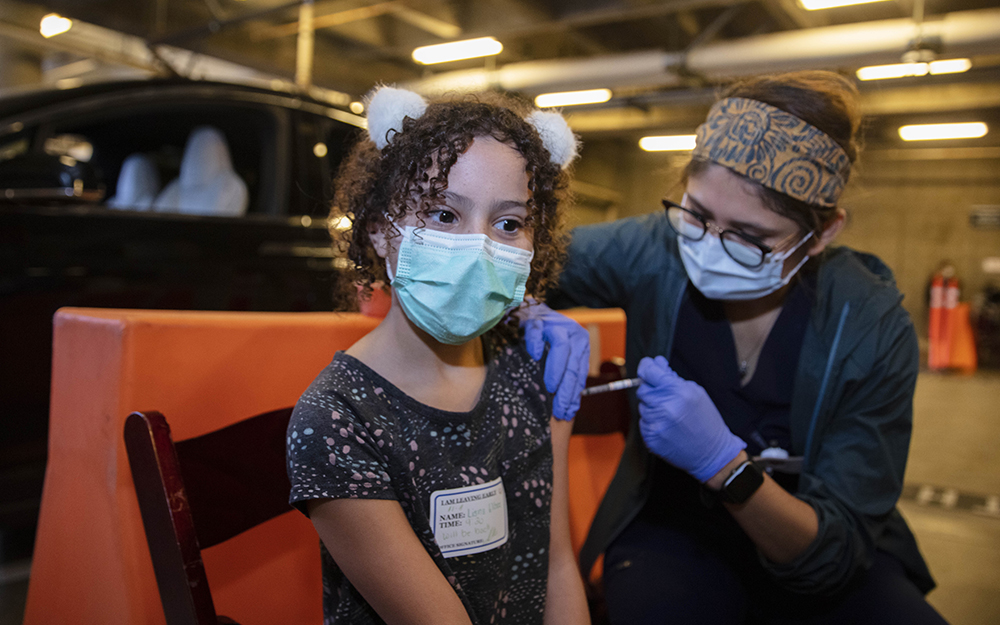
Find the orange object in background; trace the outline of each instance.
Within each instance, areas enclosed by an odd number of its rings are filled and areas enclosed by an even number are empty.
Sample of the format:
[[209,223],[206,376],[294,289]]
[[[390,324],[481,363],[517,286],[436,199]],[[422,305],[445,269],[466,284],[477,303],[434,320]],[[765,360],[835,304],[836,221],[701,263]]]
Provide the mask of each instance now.
[[940,360],[938,368],[946,369],[951,367],[951,357],[953,342],[955,310],[959,300],[959,286],[957,277],[945,278],[944,285],[942,316],[940,324],[939,349]]
[[[572,435],[569,445],[569,486],[570,532],[574,553],[578,556],[598,507],[617,469],[625,444],[625,436],[619,432],[600,435]],[[587,328],[592,341],[591,363],[625,359],[626,317],[622,309],[590,309],[578,308],[560,311]],[[601,577],[602,560],[598,559],[592,570],[585,573],[592,583]]]
[[[292,405],[338,349],[347,348],[377,325],[378,319],[355,313],[253,313],[150,311],[63,308],[55,316],[48,461],[24,620],[24,625],[47,625],[53,623],[162,625],[164,618],[123,442],[123,423],[130,411],[155,409],[170,415],[173,438],[177,441],[207,433],[258,413]],[[202,553],[217,611],[245,623],[321,623],[322,617],[319,542],[311,523],[293,510]],[[573,542],[577,550],[615,469],[624,443],[619,434],[570,441],[570,501]],[[624,356],[625,316],[621,310],[578,310],[566,312],[601,337],[600,359]]]
[[977,368],[977,354],[975,338],[971,322],[970,303],[958,303],[949,315],[950,329],[950,345],[948,366],[965,374],[973,374]]
[[[569,443],[570,521],[570,535],[574,552],[578,557],[598,507],[614,475],[625,446],[625,438],[620,432],[600,435],[582,435],[572,436]],[[600,577],[601,568],[595,562],[595,570],[587,573],[592,582]]]
[[[24,621],[25,625],[80,624],[162,625],[164,618],[123,442],[123,423],[130,411],[156,409],[170,415],[175,441],[197,436],[261,412],[292,405],[337,350],[348,347],[375,326],[378,321],[356,313],[247,313],[61,309],[55,316],[48,460]],[[317,536],[309,520],[294,510],[202,553],[217,610],[243,623],[319,623],[322,619],[320,566]]]
[[958,278],[953,276],[946,277],[937,272],[932,279],[930,290],[928,330],[928,369],[936,371],[955,369],[965,373],[973,373],[977,368],[977,360],[975,340],[970,318],[970,304],[960,302],[960,291]]
[[944,277],[939,273],[934,275],[931,283],[929,300],[928,345],[928,367],[933,370],[946,367],[940,338],[943,334],[942,325],[944,318]]

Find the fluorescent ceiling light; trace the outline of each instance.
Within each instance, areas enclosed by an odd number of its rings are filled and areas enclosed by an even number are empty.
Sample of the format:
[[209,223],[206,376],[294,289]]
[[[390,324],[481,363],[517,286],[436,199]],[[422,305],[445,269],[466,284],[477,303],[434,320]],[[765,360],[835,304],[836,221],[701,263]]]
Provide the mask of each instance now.
[[939,60],[930,62],[929,66],[929,70],[932,75],[964,72],[969,70],[972,66],[971,60],[967,58],[958,58],[956,59]]
[[491,36],[416,48],[411,55],[415,61],[422,64],[433,64],[500,54],[503,48],[502,44]]
[[863,81],[872,80],[889,79],[913,76],[923,76],[927,74],[929,70],[927,63],[917,63],[904,63],[863,67],[858,69],[856,73],[858,78]]
[[67,32],[72,26],[72,21],[57,14],[52,13],[44,16],[41,20],[39,30],[41,35],[46,38]]
[[692,134],[690,135],[656,136],[649,136],[641,138],[639,142],[640,148],[646,151],[689,151],[694,149],[695,145],[696,135]]
[[548,93],[537,96],[534,101],[537,107],[543,108],[590,104],[607,102],[612,96],[611,90],[607,89],[594,89],[587,90],[564,92]]
[[980,122],[970,122],[968,123],[956,123],[909,125],[900,127],[898,132],[901,138],[906,141],[961,139],[979,138],[985,136],[988,131],[987,124]]
[[871,3],[885,0],[799,0],[802,7],[807,10],[817,10]]
[[970,60],[966,58],[933,61],[929,63],[919,62],[904,63],[862,67],[856,73],[858,78],[863,81],[917,76],[934,75],[950,73],[957,73],[968,71],[972,65]]

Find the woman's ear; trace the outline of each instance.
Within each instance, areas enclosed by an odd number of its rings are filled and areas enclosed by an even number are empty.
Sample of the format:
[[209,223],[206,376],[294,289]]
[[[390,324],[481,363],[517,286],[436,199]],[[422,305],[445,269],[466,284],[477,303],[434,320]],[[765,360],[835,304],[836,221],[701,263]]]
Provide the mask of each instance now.
[[846,221],[846,211],[841,208],[837,208],[834,217],[827,224],[819,235],[815,238],[815,242],[810,247],[807,253],[810,256],[815,256],[822,252],[839,234],[845,225]]

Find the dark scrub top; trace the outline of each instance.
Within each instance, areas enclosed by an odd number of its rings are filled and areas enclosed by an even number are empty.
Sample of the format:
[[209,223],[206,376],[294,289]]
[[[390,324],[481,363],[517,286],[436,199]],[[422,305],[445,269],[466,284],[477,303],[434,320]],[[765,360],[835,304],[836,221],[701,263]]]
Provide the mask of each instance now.
[[[733,335],[721,302],[705,298],[693,285],[689,284],[679,310],[669,364],[682,378],[697,382],[705,389],[732,432],[747,442],[747,453],[755,457],[768,445],[790,449],[789,411],[793,394],[794,378],[805,332],[814,302],[815,276],[801,276],[791,287],[772,331],[761,348],[753,377],[742,387]],[[717,540],[719,531],[736,540],[750,542],[723,508],[707,505],[699,484],[694,478],[658,459],[654,459],[652,494],[642,514],[647,519],[680,527]],[[771,476],[790,492],[795,492],[798,477],[776,473]],[[670,497],[658,496],[670,492]]]

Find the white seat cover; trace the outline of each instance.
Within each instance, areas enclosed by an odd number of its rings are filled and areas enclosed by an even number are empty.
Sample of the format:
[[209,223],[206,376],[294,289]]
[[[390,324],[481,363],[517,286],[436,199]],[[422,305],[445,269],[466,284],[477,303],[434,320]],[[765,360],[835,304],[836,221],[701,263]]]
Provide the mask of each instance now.
[[202,126],[193,130],[188,138],[181,164],[180,175],[166,186],[156,199],[153,206],[157,212],[176,212],[201,215],[240,216],[245,214],[248,206],[248,191],[245,183],[233,169],[226,140],[222,132],[212,126]]
[[160,180],[158,171],[151,158],[141,153],[133,153],[123,161],[116,187],[116,194],[106,202],[109,208],[139,210],[149,210],[160,189]]

